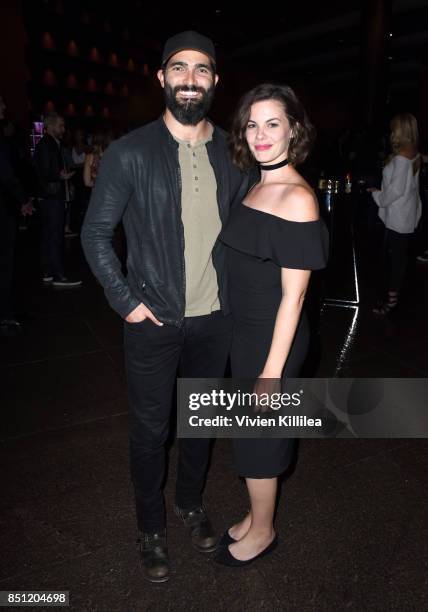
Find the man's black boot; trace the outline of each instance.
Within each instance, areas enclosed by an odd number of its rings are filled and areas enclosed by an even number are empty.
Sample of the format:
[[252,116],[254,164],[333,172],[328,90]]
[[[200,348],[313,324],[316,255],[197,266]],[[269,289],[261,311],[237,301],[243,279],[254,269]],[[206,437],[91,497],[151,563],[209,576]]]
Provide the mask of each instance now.
[[213,552],[217,549],[219,541],[219,537],[216,533],[203,507],[199,507],[187,510],[186,509],[182,509],[175,505],[174,510],[176,514],[188,528],[192,544],[199,552]]
[[142,533],[137,541],[140,546],[140,551],[145,570],[145,578],[151,582],[159,583],[169,581],[169,561],[166,537],[166,529],[153,533]]

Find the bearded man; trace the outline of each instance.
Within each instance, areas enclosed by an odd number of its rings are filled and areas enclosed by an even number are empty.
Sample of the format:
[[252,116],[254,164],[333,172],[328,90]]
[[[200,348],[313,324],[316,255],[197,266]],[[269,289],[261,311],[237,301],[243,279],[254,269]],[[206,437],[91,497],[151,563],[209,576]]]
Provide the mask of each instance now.
[[[134,484],[140,547],[145,577],[152,582],[164,582],[169,579],[170,571],[166,534],[166,512],[163,492],[167,441],[174,387],[177,375],[188,378],[223,377],[232,339],[224,251],[217,237],[227,219],[231,202],[245,195],[248,181],[232,163],[228,153],[227,134],[207,119],[217,83],[215,48],[210,39],[194,31],[186,31],[171,37],[165,44],[158,78],[164,91],[166,108],[160,118],[112,143],[104,155],[82,231],[82,244],[90,267],[103,287],[108,301],[124,320],[124,348],[131,415],[130,452],[131,475]],[[193,546],[202,553],[214,552],[218,544],[218,537],[201,502],[210,452],[210,439],[180,439],[174,511],[187,527]],[[127,272],[125,277],[112,246],[113,230],[122,219],[128,247]]]

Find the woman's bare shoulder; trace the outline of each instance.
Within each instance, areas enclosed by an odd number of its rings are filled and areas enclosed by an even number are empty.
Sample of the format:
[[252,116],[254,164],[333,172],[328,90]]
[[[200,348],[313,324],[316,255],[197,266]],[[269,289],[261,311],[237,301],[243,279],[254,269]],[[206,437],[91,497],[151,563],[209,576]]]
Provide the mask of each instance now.
[[277,214],[281,217],[293,221],[301,222],[314,221],[319,219],[319,208],[317,199],[312,189],[307,185],[303,183],[298,183],[287,186],[283,193],[277,208]]

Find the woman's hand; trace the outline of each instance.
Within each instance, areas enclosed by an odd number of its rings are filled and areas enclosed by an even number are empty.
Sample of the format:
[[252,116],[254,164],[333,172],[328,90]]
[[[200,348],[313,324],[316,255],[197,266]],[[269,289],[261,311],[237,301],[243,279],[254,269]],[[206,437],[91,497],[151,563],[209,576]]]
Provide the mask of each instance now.
[[73,171],[68,172],[64,170],[61,170],[60,173],[60,178],[63,180],[68,180],[74,176],[75,172]]
[[[254,412],[266,412],[271,410],[268,399],[272,394],[281,392],[281,382],[280,378],[273,378],[267,377],[262,373],[257,380],[255,384],[253,392],[257,395],[258,400],[254,408]],[[263,395],[263,405],[260,405],[260,400]]]
[[370,187],[365,190],[370,193],[376,192],[381,190],[373,187]]

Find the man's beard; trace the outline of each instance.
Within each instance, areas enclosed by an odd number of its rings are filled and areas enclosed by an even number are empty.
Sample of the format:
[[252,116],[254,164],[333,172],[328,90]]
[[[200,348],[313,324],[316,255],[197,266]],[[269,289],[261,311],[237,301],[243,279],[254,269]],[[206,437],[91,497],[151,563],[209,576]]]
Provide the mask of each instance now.
[[[166,105],[178,122],[184,125],[196,125],[206,117],[211,106],[214,95],[214,85],[206,90],[201,87],[191,86],[185,86],[185,85],[173,87],[165,81],[164,93]],[[201,98],[182,100],[178,101],[177,94],[180,91],[189,91],[201,93]]]

